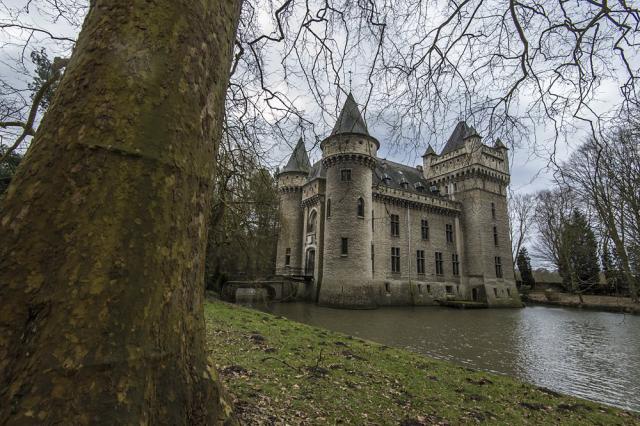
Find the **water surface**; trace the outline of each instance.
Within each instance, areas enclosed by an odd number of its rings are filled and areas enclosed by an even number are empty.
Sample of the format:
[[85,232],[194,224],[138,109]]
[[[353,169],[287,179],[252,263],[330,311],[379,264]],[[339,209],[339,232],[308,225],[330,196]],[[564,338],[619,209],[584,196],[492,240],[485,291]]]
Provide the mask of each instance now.
[[560,392],[640,412],[640,316],[636,316],[562,308],[536,307],[512,309],[459,310],[436,307],[415,307],[385,308],[369,311],[337,310],[302,303],[281,303],[270,306],[269,311],[293,320],[337,331],[392,346],[404,348],[436,358],[448,360],[471,367],[514,376],[534,384]]

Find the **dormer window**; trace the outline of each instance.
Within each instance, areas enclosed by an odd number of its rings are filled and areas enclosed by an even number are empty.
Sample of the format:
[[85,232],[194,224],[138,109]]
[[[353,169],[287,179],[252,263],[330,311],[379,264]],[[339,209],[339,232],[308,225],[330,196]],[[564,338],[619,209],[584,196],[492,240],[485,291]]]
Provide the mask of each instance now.
[[400,184],[403,189],[408,189],[409,185],[409,182],[403,179]]
[[392,179],[391,178],[388,174],[385,173],[382,179],[385,185],[389,185],[390,184]]
[[424,184],[421,182],[416,182],[414,185],[415,189],[420,192],[423,192],[425,188]]

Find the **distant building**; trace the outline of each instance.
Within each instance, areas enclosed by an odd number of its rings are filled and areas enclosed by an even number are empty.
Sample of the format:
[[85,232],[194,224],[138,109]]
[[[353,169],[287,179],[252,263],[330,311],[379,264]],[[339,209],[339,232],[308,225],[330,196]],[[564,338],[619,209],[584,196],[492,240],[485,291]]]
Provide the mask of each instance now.
[[349,94],[333,131],[321,144],[322,160],[311,165],[302,140],[298,142],[287,164],[277,175],[281,201],[281,221],[277,252],[276,271],[280,275],[307,279],[304,288],[305,297],[326,306],[353,308],[371,308],[383,305],[427,305],[448,299],[486,302],[490,306],[520,306],[520,301],[514,278],[506,197],[510,176],[506,147],[499,140],[492,146],[484,145],[474,128],[459,122],[439,155],[429,146],[422,158],[422,166],[413,167],[378,158],[379,141],[370,135],[353,96]]

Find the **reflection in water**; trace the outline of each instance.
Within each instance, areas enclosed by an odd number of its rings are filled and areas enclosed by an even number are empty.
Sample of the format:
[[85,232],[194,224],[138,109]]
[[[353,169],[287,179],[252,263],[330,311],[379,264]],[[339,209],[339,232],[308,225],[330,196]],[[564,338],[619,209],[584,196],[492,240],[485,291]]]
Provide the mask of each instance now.
[[640,317],[560,308],[536,307],[521,309],[483,310],[457,310],[434,307],[421,307],[383,308],[372,311],[356,311],[321,308],[311,304],[294,303],[290,304],[275,304],[269,308],[272,312],[294,320],[326,328],[393,346],[405,348],[437,358],[449,360],[472,367],[514,376],[551,389],[640,412]]

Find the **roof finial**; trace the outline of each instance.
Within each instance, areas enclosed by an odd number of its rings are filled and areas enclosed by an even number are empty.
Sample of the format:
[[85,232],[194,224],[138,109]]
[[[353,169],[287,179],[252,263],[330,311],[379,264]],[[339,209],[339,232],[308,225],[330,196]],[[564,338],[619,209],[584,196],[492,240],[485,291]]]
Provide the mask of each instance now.
[[349,90],[351,93],[352,89],[352,72],[351,70],[347,71],[349,72]]

